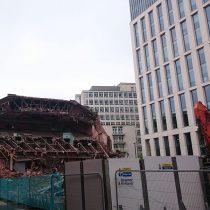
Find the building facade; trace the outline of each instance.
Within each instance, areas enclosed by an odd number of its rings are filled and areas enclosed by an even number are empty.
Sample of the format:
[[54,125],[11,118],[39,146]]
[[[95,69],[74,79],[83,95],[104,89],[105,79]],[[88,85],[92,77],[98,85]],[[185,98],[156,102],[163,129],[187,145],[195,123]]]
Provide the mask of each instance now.
[[130,26],[132,37],[132,43],[135,73],[137,88],[138,107],[140,119],[142,119],[140,126],[143,156],[150,156],[201,155],[200,145],[203,144],[198,137],[197,128],[194,115],[193,106],[198,100],[202,101],[210,109],[210,28],[210,0],[130,0],[131,21]]
[[141,148],[140,130],[138,110],[136,91],[136,87],[135,83],[121,83],[116,86],[93,86],[88,90],[83,90],[81,94],[74,95],[76,100],[83,105],[89,106],[95,112],[99,113],[102,124],[108,134],[112,140],[114,150],[118,150],[124,153],[125,158],[126,157],[132,158],[140,156]]

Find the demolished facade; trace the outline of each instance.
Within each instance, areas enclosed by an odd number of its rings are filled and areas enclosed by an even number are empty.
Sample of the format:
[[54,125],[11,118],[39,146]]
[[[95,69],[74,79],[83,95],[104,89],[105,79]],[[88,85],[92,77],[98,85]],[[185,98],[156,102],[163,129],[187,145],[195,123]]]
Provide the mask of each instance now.
[[63,168],[63,164],[65,161],[89,159],[90,158],[104,158],[116,156],[111,149],[111,140],[101,125],[99,117],[96,113],[91,111],[86,107],[81,105],[75,101],[71,100],[70,101],[53,99],[26,97],[11,94],[0,100],[0,161],[2,170],[0,176],[10,176],[12,171],[20,172],[23,174],[36,175],[58,171],[62,172]]

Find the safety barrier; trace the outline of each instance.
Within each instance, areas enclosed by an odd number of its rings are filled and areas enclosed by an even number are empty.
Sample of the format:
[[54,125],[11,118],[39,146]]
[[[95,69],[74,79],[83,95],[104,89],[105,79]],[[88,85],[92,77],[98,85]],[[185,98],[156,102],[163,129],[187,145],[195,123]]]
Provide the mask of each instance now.
[[175,170],[165,168],[167,169],[153,170],[117,170],[115,174],[116,196],[116,210],[131,210],[129,209],[137,210],[170,210],[174,209],[185,210],[204,210],[208,209],[208,204],[210,201],[210,194],[209,190],[210,184],[210,170]]
[[24,177],[12,178],[8,178],[0,179],[0,198],[6,201],[10,201],[16,204],[26,205],[35,208],[50,210],[64,210],[64,200],[63,179],[63,175],[57,174],[51,174],[53,175],[38,176]]

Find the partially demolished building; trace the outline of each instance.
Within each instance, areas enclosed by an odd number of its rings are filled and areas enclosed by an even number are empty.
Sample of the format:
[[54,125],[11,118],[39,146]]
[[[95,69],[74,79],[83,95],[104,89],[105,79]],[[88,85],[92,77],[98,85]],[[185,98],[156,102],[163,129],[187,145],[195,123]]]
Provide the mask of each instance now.
[[101,124],[97,113],[91,111],[86,107],[81,105],[75,101],[71,100],[70,101],[62,100],[28,97],[9,94],[8,96],[0,100],[0,152],[1,172],[0,176],[7,176],[9,171],[15,170],[24,173],[28,173],[39,174],[45,172],[49,172],[62,171],[63,161],[80,160],[91,158],[104,158],[114,156],[111,150],[111,144],[109,136],[106,133]]

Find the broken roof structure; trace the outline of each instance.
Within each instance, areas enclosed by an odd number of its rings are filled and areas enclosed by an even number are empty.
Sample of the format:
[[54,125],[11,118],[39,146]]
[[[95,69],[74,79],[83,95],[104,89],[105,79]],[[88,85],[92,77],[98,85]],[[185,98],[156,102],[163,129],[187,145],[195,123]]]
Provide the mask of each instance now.
[[[47,167],[51,169],[55,168],[59,169],[64,161],[88,159],[89,158],[106,158],[114,155],[111,150],[111,144],[109,136],[106,133],[101,124],[97,113],[91,111],[86,107],[81,105],[75,101],[71,100],[70,101],[53,99],[28,97],[9,94],[8,96],[0,100],[0,160],[12,170],[14,168],[18,168],[18,163],[24,163],[24,168],[40,168]],[[64,133],[71,134],[68,140],[63,137],[63,136]]]

